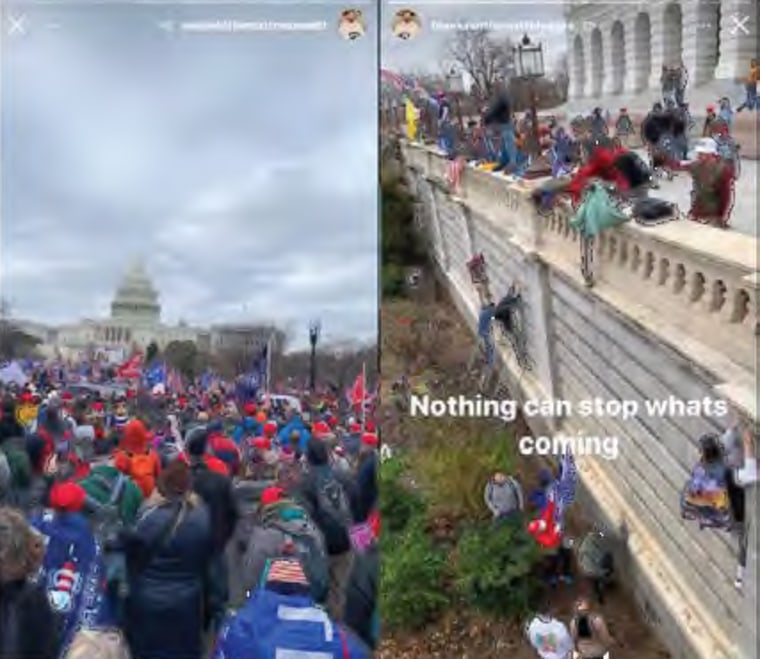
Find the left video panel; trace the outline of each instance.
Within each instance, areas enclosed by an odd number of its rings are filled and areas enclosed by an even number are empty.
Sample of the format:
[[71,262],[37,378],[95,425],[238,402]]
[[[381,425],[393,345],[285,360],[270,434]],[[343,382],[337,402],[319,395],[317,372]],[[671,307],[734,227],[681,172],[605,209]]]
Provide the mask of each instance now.
[[367,580],[377,588],[376,445],[372,400],[377,381],[378,271],[377,40],[375,11],[370,3],[131,3],[126,2],[3,2],[0,68],[0,399],[0,586],[13,581],[23,594],[8,606],[16,612],[0,623],[7,653],[20,659],[172,656],[194,659],[245,656],[371,656],[374,596],[367,600]]

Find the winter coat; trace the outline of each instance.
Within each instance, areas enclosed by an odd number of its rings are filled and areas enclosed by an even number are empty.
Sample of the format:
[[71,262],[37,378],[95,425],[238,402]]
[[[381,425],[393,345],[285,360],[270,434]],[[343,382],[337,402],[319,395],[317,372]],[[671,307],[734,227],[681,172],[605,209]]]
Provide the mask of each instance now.
[[204,652],[203,634],[210,616],[205,603],[207,567],[215,552],[209,510],[197,497],[193,496],[185,505],[184,514],[176,515],[180,503],[164,501],[146,510],[138,521],[134,529],[125,539],[129,580],[129,596],[126,604],[125,631],[132,651],[133,659],[201,659]]
[[24,580],[0,583],[0,659],[56,659],[59,651],[59,630],[55,615],[49,604],[44,584],[34,584]]
[[210,469],[202,462],[194,462],[191,466],[194,490],[209,508],[216,551],[222,551],[231,537],[237,524],[239,513],[232,487],[232,482],[228,477]]

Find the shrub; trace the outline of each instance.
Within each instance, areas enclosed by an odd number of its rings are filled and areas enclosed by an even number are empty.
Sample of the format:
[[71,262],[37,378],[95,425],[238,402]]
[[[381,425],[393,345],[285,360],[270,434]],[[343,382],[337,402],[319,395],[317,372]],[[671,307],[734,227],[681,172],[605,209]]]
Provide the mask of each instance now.
[[420,442],[420,447],[412,455],[412,470],[417,477],[434,514],[451,516],[457,518],[482,519],[489,515],[484,500],[484,488],[496,470],[511,474],[514,463],[514,445],[510,431],[495,431],[493,424],[470,420],[459,421],[431,419],[422,419],[413,424],[415,435],[424,437]]
[[404,530],[419,516],[425,511],[423,498],[403,482],[404,470],[404,463],[399,458],[392,458],[382,462],[380,468],[380,477],[379,482],[381,495],[380,500],[380,511],[383,527],[383,532],[394,534]]
[[383,298],[403,297],[406,291],[405,284],[405,271],[404,267],[393,263],[389,263],[382,266],[382,294]]
[[384,628],[391,631],[419,629],[436,618],[439,613],[450,603],[443,586],[447,557],[445,552],[436,546],[419,523],[415,523],[403,533],[395,534],[384,531],[381,537],[381,559],[380,610]]
[[533,575],[535,566],[540,556],[535,540],[528,534],[523,517],[519,516],[496,524],[486,522],[466,530],[460,540],[457,551],[455,587],[458,593],[468,604],[485,612],[518,618],[530,613],[538,585]]

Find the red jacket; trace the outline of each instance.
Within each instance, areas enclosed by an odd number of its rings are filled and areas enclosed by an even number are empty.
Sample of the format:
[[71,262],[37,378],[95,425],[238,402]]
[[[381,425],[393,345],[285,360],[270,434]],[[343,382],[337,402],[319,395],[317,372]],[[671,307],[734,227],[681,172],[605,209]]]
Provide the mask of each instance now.
[[573,177],[566,190],[572,197],[574,203],[578,202],[590,180],[596,178],[613,183],[620,189],[624,191],[629,189],[629,182],[616,167],[615,162],[617,158],[628,151],[624,148],[611,149],[598,147],[593,153],[587,164],[580,168]]

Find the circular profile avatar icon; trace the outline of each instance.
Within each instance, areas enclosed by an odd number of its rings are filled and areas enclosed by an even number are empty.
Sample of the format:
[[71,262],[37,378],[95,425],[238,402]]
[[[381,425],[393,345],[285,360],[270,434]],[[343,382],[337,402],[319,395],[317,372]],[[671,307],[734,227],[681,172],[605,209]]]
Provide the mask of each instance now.
[[419,16],[414,10],[408,9],[402,9],[395,14],[392,25],[392,29],[395,36],[401,39],[409,40],[417,36],[420,31],[422,26]]
[[363,16],[362,11],[358,9],[346,9],[341,14],[339,20],[339,32],[345,39],[354,40],[364,36],[366,28]]

